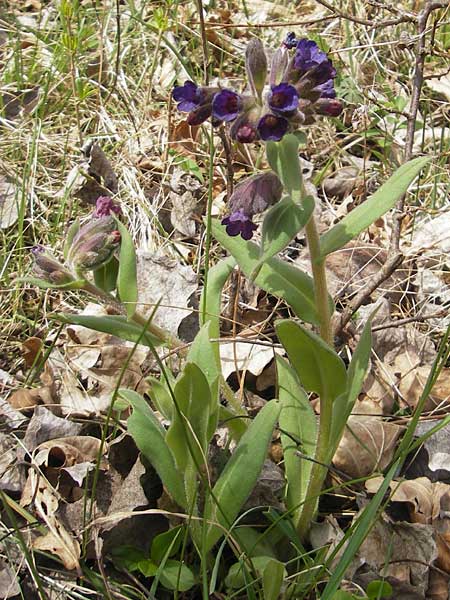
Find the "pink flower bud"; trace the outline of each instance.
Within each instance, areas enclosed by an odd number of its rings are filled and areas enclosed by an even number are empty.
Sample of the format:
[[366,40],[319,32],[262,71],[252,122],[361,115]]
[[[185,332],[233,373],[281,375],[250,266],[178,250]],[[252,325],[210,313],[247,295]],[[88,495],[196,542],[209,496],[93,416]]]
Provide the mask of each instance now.
[[63,264],[58,261],[47,249],[40,245],[36,245],[31,249],[35,262],[33,268],[33,274],[38,278],[55,285],[62,285],[70,282],[74,280],[72,275]]
[[77,271],[82,271],[95,270],[107,263],[112,257],[117,248],[120,243],[120,232],[116,229],[117,225],[113,217],[109,216],[105,216],[93,220],[82,226],[74,238],[69,253],[68,260]]

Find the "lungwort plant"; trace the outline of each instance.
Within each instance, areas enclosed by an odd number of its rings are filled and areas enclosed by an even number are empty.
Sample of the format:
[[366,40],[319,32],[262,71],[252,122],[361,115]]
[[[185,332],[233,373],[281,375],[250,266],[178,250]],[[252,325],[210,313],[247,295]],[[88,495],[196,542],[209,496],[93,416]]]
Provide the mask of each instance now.
[[[264,144],[269,170],[256,173],[238,186],[229,200],[229,214],[221,221],[207,217],[207,229],[230,255],[210,269],[201,302],[201,329],[187,352],[179,341],[137,313],[136,259],[132,241],[111,199],[99,199],[96,211],[87,224],[74,224],[69,232],[64,265],[43,248],[35,248],[37,283],[45,287],[83,290],[116,309],[117,315],[98,317],[63,315],[62,320],[110,333],[151,348],[160,364],[161,379],[152,378],[149,399],[127,389],[119,392],[132,408],[127,427],[143,455],[154,467],[168,493],[187,519],[189,536],[201,559],[203,590],[207,598],[206,574],[212,570],[209,592],[214,591],[225,542],[229,542],[239,559],[227,580],[231,586],[235,580],[249,581],[251,569],[261,580],[266,598],[277,598],[287,573],[266,539],[265,550],[256,554],[261,560],[249,566],[236,548],[246,548],[248,557],[261,541],[242,532],[238,518],[261,472],[275,426],[279,425],[284,456],[285,496],[289,522],[269,511],[278,542],[287,538],[300,555],[313,521],[327,471],[365,378],[371,347],[371,324],[369,319],[348,365],[340,358],[333,345],[332,318],[335,308],[327,288],[325,264],[329,254],[341,248],[394,206],[430,159],[419,157],[401,166],[380,189],[329,230],[319,235],[313,197],[306,192],[298,148],[306,140],[302,129],[321,116],[337,117],[343,109],[334,89],[336,71],[330,59],[315,42],[289,35],[269,62],[261,42],[253,39],[246,51],[247,88],[243,92],[186,82],[172,91],[179,110],[187,113],[187,122],[196,126],[211,118],[213,126],[224,127],[232,142]],[[222,377],[219,353],[221,291],[236,265],[262,289],[283,301],[296,317],[275,322],[276,333],[285,350],[285,357],[277,356],[278,397],[268,402],[251,422]],[[220,422],[227,425],[237,445],[217,477],[209,463],[210,444]],[[277,256],[303,230],[307,241],[312,276]],[[172,372],[155,351],[160,344],[177,350],[183,366],[178,373]],[[257,229],[253,216],[265,212],[258,243],[251,241]],[[313,392],[320,400],[320,414],[317,418],[308,399]],[[223,538],[215,563],[209,551]],[[306,553],[302,564],[309,565]]]

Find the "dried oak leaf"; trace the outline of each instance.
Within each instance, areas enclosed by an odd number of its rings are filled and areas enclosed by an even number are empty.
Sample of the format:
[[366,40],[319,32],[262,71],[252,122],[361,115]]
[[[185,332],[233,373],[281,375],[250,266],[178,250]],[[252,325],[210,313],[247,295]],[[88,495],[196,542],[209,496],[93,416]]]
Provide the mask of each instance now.
[[392,461],[396,443],[402,428],[395,424],[384,421],[378,417],[352,415],[349,419],[342,438],[333,459],[334,466],[352,478],[360,478],[371,474],[375,471],[382,471]]
[[172,333],[176,335],[181,322],[192,311],[188,307],[190,297],[198,288],[197,276],[191,267],[180,264],[180,262],[161,254],[152,254],[142,251],[137,253],[137,275],[140,303],[137,308],[146,316],[151,315],[157,302],[161,304],[154,317],[154,323]]
[[87,204],[94,204],[99,196],[112,195],[118,193],[118,180],[109,160],[104,152],[96,142],[89,140],[82,149],[85,156],[85,162],[79,167],[75,167],[69,174],[66,185],[70,189],[74,189],[74,195]]
[[33,548],[49,552],[58,556],[66,569],[71,570],[75,569],[81,574],[79,562],[81,551],[79,543],[67,530],[55,516],[58,508],[58,497],[55,491],[43,477],[34,469],[30,469],[28,490],[22,495],[21,504],[23,506],[33,503],[36,513],[44,522],[48,530],[47,534],[34,538],[33,543]]
[[395,587],[399,584],[410,586],[411,598],[424,598],[428,585],[428,578],[430,566],[437,557],[437,549],[432,526],[418,523],[392,522],[382,515],[371,529],[361,546],[347,572],[347,576],[353,580],[357,580],[359,573],[369,570],[373,571],[379,580],[381,572]]
[[[440,516],[441,506],[441,500],[445,494],[450,496],[450,486],[443,483],[432,483],[426,476],[412,480],[394,481],[390,482],[390,488],[392,492],[391,497],[391,501],[404,502],[408,504],[411,520],[418,523],[427,524],[431,523]],[[365,484],[366,489],[371,493],[376,493],[383,482],[383,477],[376,477],[368,480]]]

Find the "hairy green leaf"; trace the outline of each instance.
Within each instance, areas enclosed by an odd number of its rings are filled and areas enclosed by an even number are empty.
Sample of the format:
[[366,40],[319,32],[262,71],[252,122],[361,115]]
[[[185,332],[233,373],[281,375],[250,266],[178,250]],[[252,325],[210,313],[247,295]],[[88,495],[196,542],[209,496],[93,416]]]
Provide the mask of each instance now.
[[[309,323],[318,324],[318,316],[314,292],[314,287],[312,278],[301,270],[274,256],[265,262],[255,279],[255,283],[264,290],[286,301],[298,317]],[[227,234],[224,227],[218,221],[213,219],[212,224],[212,233],[222,246],[232,254],[246,276],[250,277],[257,267],[259,262],[259,248],[256,244],[244,240],[239,237],[232,237]],[[334,308],[330,297],[330,307]]]
[[278,395],[281,406],[279,421],[283,451],[285,471],[287,480],[286,504],[289,509],[294,509],[292,516],[294,523],[298,521],[309,482],[313,463],[299,455],[299,451],[308,457],[314,457],[316,445],[317,433],[316,417],[309,400],[301,386],[296,373],[283,358],[276,356],[278,387]]
[[298,323],[286,319],[277,322],[275,326],[279,338],[286,350],[290,360],[299,377],[301,384],[308,392],[313,391],[322,397],[331,398],[336,398],[346,390],[347,380],[345,365],[342,360],[331,347],[326,344],[321,338]]
[[336,399],[333,405],[333,417],[331,426],[330,445],[330,461],[334,454],[344,431],[346,424],[363,385],[370,358],[372,337],[371,336],[372,317],[367,322],[362,333],[359,341],[351,360],[347,373],[347,384],[345,392]]
[[266,214],[263,223],[262,229],[261,252],[258,264],[256,268],[259,271],[263,263],[288,246],[291,241],[307,223],[311,216],[314,209],[314,198],[311,196],[306,197],[300,205],[292,200],[291,196],[286,196],[279,202],[274,205]]
[[150,407],[141,395],[131,390],[121,389],[118,394],[132,405],[133,411],[127,422],[129,433],[133,438],[138,448],[155,469],[164,485],[171,496],[181,507],[188,508],[183,483],[183,479],[176,467],[174,457],[166,442],[166,432],[153,413]]
[[422,169],[431,159],[427,157],[419,157],[408,162],[400,167],[373,195],[343,218],[337,225],[321,236],[320,241],[320,250],[322,258],[344,246],[348,242],[354,238],[385,213],[393,208],[402,195],[406,192],[409,186]]
[[142,335],[143,327],[129,321],[124,316],[118,315],[97,316],[91,315],[78,315],[67,313],[54,315],[57,320],[65,323],[83,326],[96,331],[113,335],[125,340],[136,342],[149,347],[162,345],[161,340],[146,332]]
[[113,291],[116,287],[119,267],[119,263],[116,257],[114,255],[107,263],[103,265],[99,268],[94,271],[94,280],[96,285],[101,289],[107,292]]
[[[267,455],[267,451],[274,427],[280,411],[280,404],[273,399],[263,407],[242,437],[214,487],[212,494],[213,498],[209,497],[205,507],[205,518],[219,524],[228,529],[234,521],[250,494],[256,482]],[[209,524],[206,539],[204,551],[208,552],[224,533],[222,528]]]
[[118,229],[121,235],[121,240],[119,258],[119,267],[117,281],[117,288],[122,302],[125,303],[128,317],[131,318],[135,313],[138,296],[136,257],[133,239],[125,226],[121,222],[116,219]]
[[208,442],[208,428],[211,402],[209,385],[204,375],[195,363],[187,363],[175,386],[174,392],[179,411],[174,409],[172,415],[172,421],[166,435],[166,442],[175,456],[177,466],[182,471],[186,468],[193,454],[198,465],[204,465]]

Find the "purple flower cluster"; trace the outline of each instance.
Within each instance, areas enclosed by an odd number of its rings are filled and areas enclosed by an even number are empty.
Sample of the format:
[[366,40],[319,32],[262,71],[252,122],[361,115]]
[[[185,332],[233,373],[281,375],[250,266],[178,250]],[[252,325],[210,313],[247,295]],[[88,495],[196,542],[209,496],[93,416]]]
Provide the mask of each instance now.
[[[198,86],[193,81],[188,81],[182,86],[174,87],[173,96],[179,110],[188,113],[187,121],[191,125],[199,125],[211,116],[214,124],[231,123],[230,133],[232,138],[242,143],[249,143],[257,140],[270,141],[279,141],[287,132],[295,130],[302,124],[307,125],[314,122],[316,115],[338,116],[342,110],[342,104],[336,97],[334,86],[336,71],[326,53],[320,50],[314,41],[306,39],[297,39],[293,33],[289,33],[282,45],[274,54],[269,74],[267,66],[267,59],[262,43],[255,39],[250,42],[246,51],[246,67],[249,89],[240,94],[232,90]],[[265,85],[268,77],[269,84]]]

